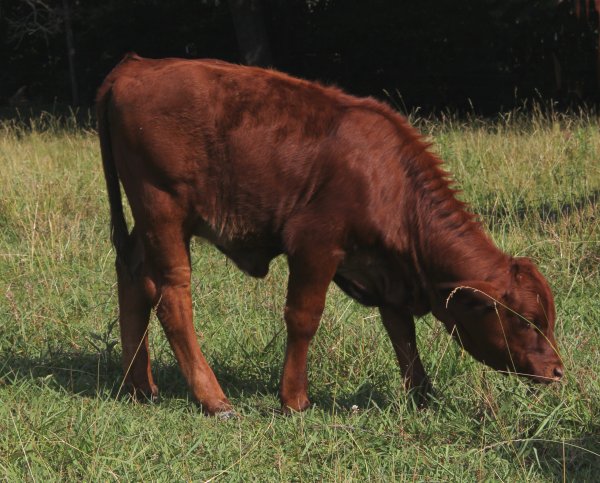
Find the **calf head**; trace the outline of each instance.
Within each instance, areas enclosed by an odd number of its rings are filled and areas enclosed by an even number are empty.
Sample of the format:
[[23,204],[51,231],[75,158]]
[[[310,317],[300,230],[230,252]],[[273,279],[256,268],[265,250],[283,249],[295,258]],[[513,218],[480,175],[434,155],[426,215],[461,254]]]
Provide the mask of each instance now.
[[489,281],[464,281],[438,287],[442,299],[433,309],[434,315],[443,322],[447,329],[473,357],[497,370],[513,372],[539,382],[547,383],[559,380],[563,374],[563,366],[554,337],[555,309],[552,294],[546,281],[531,261],[525,258],[510,259],[509,265],[501,277]]

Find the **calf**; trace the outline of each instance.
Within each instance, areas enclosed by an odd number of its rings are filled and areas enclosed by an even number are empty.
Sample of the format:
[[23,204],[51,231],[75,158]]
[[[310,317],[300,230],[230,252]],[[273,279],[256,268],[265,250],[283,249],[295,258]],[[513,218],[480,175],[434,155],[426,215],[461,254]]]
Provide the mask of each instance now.
[[[100,142],[110,205],[112,240],[116,249],[123,364],[131,389],[151,397],[157,394],[150,367],[147,328],[153,306],[194,397],[209,414],[230,410],[230,405],[199,347],[193,326],[190,284],[190,238],[196,234],[212,242],[241,269],[256,278],[267,275],[270,261],[281,253],[287,256],[289,275],[285,314],[288,338],[280,390],[283,409],[299,411],[309,406],[306,366],[308,348],[323,311],[327,289],[332,281],[361,304],[378,307],[408,387],[426,393],[430,385],[417,351],[413,317],[432,312],[475,358],[498,370],[514,372],[544,383],[562,378],[563,368],[554,337],[555,309],[549,285],[529,259],[512,257],[499,250],[451,189],[441,163],[404,118],[376,100],[355,98],[338,90],[275,72],[212,60],[148,59],[129,54],[106,78],[96,97]],[[129,201],[135,224],[130,234],[124,219],[119,179]]]

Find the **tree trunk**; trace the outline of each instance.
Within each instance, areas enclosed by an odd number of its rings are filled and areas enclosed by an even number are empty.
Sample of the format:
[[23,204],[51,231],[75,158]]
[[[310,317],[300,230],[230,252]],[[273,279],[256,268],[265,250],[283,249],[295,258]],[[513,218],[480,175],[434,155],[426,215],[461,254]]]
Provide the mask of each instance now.
[[272,58],[264,22],[262,9],[260,0],[228,0],[229,9],[231,13],[241,55],[244,63],[248,65],[263,66],[268,66],[272,65]]
[[74,39],[71,20],[70,10],[68,0],[63,0],[63,18],[65,30],[67,53],[69,68],[72,104],[76,106],[79,105],[79,96],[77,79],[75,69],[75,50]]

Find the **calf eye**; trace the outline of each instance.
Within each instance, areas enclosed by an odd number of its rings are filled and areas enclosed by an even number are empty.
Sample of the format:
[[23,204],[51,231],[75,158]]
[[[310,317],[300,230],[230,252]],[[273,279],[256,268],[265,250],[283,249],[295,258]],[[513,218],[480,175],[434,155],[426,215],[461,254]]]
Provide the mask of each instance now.
[[519,320],[521,328],[526,329],[534,329],[535,327],[535,325],[533,321],[531,321],[531,319],[524,317],[519,317]]

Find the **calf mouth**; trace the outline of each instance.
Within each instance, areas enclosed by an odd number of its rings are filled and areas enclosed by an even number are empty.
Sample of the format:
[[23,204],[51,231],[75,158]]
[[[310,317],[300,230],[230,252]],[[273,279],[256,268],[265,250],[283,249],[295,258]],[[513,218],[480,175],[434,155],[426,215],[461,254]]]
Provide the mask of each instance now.
[[564,368],[562,364],[558,363],[559,364],[551,364],[542,371],[531,370],[524,372],[513,372],[516,374],[527,379],[532,382],[538,384],[547,385],[561,381],[564,375]]
[[534,364],[523,360],[521,364],[516,364],[512,361],[496,365],[486,363],[491,367],[506,376],[517,376],[530,382],[535,384],[546,385],[556,383],[561,381],[564,375],[564,367],[561,361],[557,362]]

